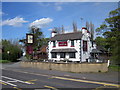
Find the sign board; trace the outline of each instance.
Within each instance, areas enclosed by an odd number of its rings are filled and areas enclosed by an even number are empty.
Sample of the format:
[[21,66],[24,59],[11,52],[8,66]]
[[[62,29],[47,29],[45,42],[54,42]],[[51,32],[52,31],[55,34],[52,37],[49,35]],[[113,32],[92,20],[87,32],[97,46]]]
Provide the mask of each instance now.
[[61,41],[60,43],[59,41],[59,46],[67,46],[67,41]]
[[33,47],[32,46],[28,46],[27,45],[26,50],[28,54],[32,54],[33,52]]
[[34,42],[34,38],[33,34],[26,34],[27,44],[33,44]]

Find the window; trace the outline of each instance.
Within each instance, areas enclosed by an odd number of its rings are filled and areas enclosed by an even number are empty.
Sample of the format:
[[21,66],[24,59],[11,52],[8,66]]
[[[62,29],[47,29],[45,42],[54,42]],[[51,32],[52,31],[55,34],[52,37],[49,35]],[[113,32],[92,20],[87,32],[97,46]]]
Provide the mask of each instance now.
[[83,51],[87,51],[87,41],[83,41]]
[[74,47],[74,40],[71,40],[71,47]]
[[69,58],[75,58],[75,54],[76,53],[73,52],[69,53]]
[[57,58],[57,53],[52,53],[52,58]]
[[56,47],[55,41],[53,41],[53,47]]
[[93,40],[92,42],[92,48],[93,46]]
[[65,58],[65,53],[60,53],[60,58]]

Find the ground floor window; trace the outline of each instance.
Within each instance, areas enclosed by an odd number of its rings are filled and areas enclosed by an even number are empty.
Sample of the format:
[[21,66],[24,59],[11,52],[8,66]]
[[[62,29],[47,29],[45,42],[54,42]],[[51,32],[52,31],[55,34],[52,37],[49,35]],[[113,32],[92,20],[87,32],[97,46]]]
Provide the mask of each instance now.
[[[69,58],[76,58],[75,52],[69,52],[68,55],[69,53]],[[60,53],[60,58],[66,58],[66,53],[62,52],[64,53]],[[53,58],[57,58],[57,53],[53,52],[55,53],[50,53],[52,54],[51,57]]]
[[52,58],[57,58],[57,53],[52,53]]
[[65,58],[66,53],[60,53],[60,58]]
[[75,54],[76,53],[73,52],[69,53],[69,58],[75,58]]

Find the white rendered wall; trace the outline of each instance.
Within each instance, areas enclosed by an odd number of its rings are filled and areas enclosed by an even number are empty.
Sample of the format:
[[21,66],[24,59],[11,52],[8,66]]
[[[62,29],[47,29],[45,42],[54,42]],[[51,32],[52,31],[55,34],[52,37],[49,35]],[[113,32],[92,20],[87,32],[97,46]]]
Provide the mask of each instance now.
[[[56,45],[56,47],[53,47],[53,42],[49,41],[48,45],[49,43],[48,48],[49,46],[48,58],[54,60],[59,60],[57,61],[62,60],[66,59],[65,58],[70,60],[71,61],[80,61],[80,40],[74,40],[74,47],[71,47],[71,40],[67,40],[68,45],[66,46],[60,46],[58,45],[58,41],[55,41]],[[69,58],[69,54],[67,53],[66,52],[66,57],[64,58],[60,58],[60,54],[58,52],[57,54],[57,58],[51,58],[51,53],[49,53],[53,50],[51,49],[67,49],[68,48],[73,48],[78,52],[75,53],[76,57],[77,58]]]
[[[81,50],[82,48],[81,52],[82,56],[81,58],[82,62],[85,62],[87,58],[88,59],[90,57],[91,45],[91,43],[89,37],[87,35],[83,35],[81,42]],[[87,45],[88,43],[87,47],[87,51],[83,51],[83,40],[87,41]]]

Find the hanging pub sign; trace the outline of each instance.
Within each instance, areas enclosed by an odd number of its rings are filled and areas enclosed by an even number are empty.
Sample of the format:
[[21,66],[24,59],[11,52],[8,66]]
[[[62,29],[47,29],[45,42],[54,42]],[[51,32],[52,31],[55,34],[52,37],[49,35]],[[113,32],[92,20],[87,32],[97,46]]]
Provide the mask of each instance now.
[[28,44],[33,44],[34,42],[34,35],[32,34],[26,34],[27,45]]
[[28,46],[26,47],[26,51],[28,54],[32,54],[33,52],[33,47],[32,46]]

